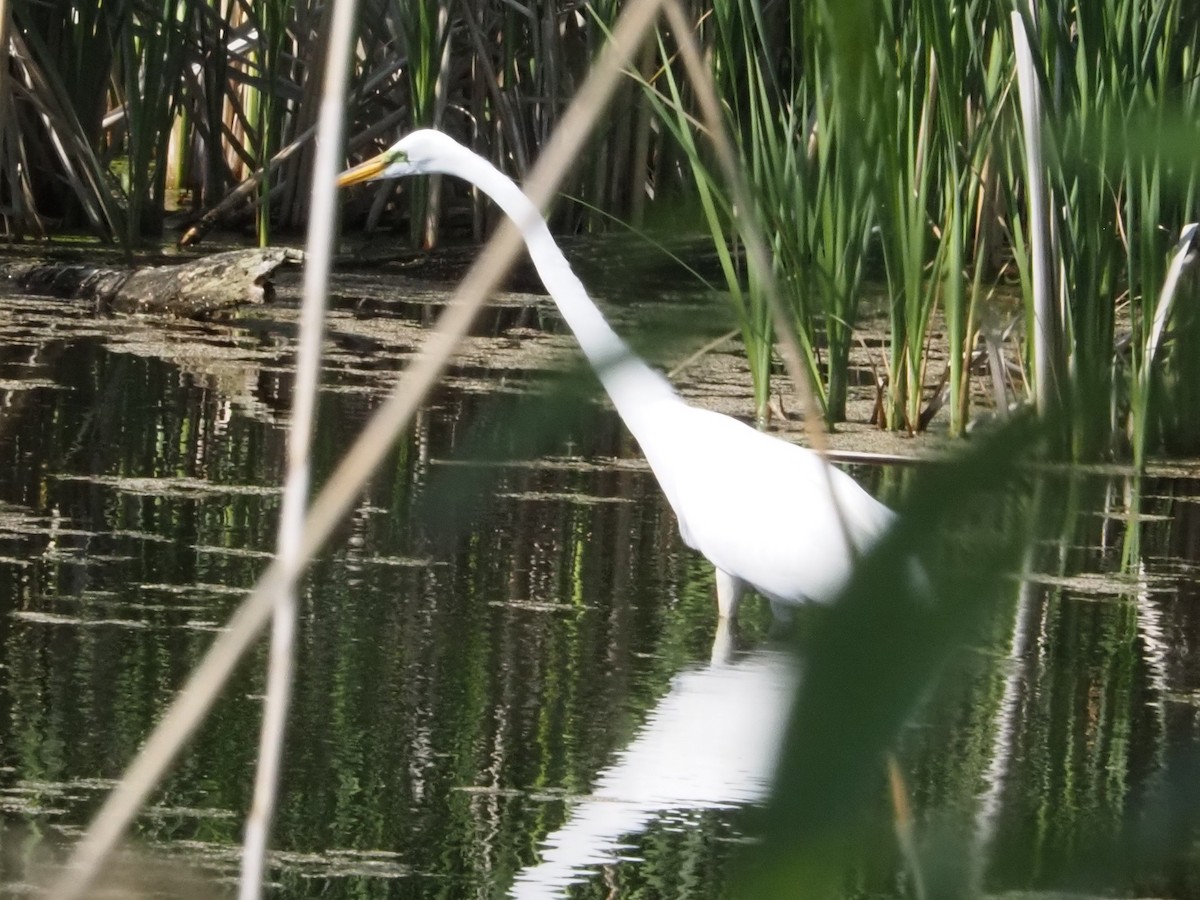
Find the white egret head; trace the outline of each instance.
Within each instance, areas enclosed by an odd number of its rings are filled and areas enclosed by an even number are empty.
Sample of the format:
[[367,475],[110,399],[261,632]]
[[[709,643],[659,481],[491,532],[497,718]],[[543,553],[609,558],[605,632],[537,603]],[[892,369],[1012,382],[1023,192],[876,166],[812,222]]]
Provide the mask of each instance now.
[[351,168],[340,175],[337,182],[339,187],[370,181],[446,171],[445,164],[463,152],[462,146],[449,136],[433,130],[423,129],[412,132],[383,152]]

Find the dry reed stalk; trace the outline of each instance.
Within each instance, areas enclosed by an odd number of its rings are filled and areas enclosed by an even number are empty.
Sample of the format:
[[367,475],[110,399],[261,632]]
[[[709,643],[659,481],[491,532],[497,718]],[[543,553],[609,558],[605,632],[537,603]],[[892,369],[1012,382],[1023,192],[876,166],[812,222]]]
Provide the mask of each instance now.
[[244,836],[239,895],[242,900],[258,900],[265,871],[267,845],[275,807],[294,668],[294,649],[298,600],[296,586],[307,562],[300,552],[310,485],[311,454],[329,276],[332,267],[334,234],[329,225],[336,222],[336,177],[340,166],[344,115],[357,7],[357,0],[338,0],[333,9],[318,121],[316,154],[312,174],[311,214],[308,218],[305,272],[293,402],[288,439],[288,456],[277,543],[277,559],[285,570],[285,580],[275,599],[267,683],[254,794]]
[[[278,596],[290,580],[283,560],[275,559],[191,675],[90,824],[50,894],[60,900],[74,900],[85,895],[142,805],[186,742],[202,722],[228,678],[269,619]],[[401,430],[407,425],[440,375],[486,298],[496,287],[523,244],[515,226],[506,221],[472,267],[419,354],[356,440],[311,506],[305,521],[296,561],[309,562],[337,526]],[[559,180],[574,161],[632,55],[653,26],[660,0],[635,0],[624,9],[610,40],[571,104],[526,185],[527,194],[542,208],[549,201]]]
[[1020,12],[1014,11],[1011,16],[1016,56],[1016,66],[1025,139],[1026,185],[1028,196],[1035,333],[1034,338],[1036,395],[1038,412],[1045,417],[1061,406],[1062,392],[1060,381],[1061,324],[1056,299],[1051,257],[1054,243],[1050,213],[1050,199],[1042,153],[1042,122],[1040,89],[1023,18]]

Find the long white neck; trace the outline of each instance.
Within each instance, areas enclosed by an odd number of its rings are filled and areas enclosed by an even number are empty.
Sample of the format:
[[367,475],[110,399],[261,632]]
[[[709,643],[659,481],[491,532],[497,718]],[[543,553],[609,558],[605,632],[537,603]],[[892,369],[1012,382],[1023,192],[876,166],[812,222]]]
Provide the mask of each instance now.
[[436,170],[467,180],[488,195],[518,227],[541,279],[624,421],[642,444],[642,423],[653,421],[653,400],[681,401],[667,380],[638,357],[608,324],[556,244],[539,210],[515,183],[484,159],[455,143],[455,149],[439,158]]

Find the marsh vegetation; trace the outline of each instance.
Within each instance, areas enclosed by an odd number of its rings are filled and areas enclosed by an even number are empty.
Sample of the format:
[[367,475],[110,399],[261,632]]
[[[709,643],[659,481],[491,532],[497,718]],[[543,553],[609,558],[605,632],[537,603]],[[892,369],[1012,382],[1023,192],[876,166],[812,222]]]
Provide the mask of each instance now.
[[[849,363],[865,298],[882,295],[889,313],[887,342],[874,353],[881,426],[922,431],[940,408],[948,431],[961,435],[981,405],[999,410],[1034,398],[1034,292],[1041,278],[1060,320],[1047,336],[1065,442],[1075,459],[1196,449],[1194,353],[1177,352],[1196,340],[1192,302],[1166,303],[1163,334],[1149,355],[1152,328],[1174,247],[1191,219],[1196,192],[1197,14],[1183,0],[1107,0],[1079,10],[1038,3],[1017,23],[1007,2],[846,4],[741,1],[717,6],[682,5],[689,32],[704,51],[753,201],[751,216],[766,235],[787,314],[828,424],[845,419]],[[19,54],[4,85],[7,139],[0,146],[8,231],[17,237],[82,226],[128,246],[161,236],[165,220],[195,240],[216,223],[253,229],[261,242],[305,223],[322,47],[332,7],[308,2],[180,0],[163,6],[13,3],[9,33]],[[620,4],[489,4],[467,11],[447,2],[364,1],[349,92],[348,153],[367,154],[415,125],[446,128],[519,179],[535,161],[615,20]],[[626,229],[666,255],[682,230],[709,235],[718,264],[710,273],[733,305],[756,386],[754,417],[768,417],[776,328],[763,282],[745,263],[731,189],[716,163],[680,55],[680,34],[664,21],[640,50],[562,186],[552,223],[561,235]],[[497,215],[481,197],[436,181],[400,192],[384,188],[347,213],[352,227],[389,227],[416,243],[485,238]],[[1014,29],[1029,31],[1044,153],[1040,210],[1031,200],[1016,78]],[[1034,265],[1038,244],[1051,256]],[[1175,288],[1190,297],[1193,278]]]

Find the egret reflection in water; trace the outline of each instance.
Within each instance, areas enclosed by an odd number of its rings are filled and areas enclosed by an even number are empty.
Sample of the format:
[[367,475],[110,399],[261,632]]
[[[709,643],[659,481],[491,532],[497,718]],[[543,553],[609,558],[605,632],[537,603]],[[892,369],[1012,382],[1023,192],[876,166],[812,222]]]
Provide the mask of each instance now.
[[[593,790],[571,808],[566,823],[543,840],[540,863],[518,873],[509,896],[523,900],[563,896],[565,888],[588,879],[598,868],[628,856],[628,839],[656,820],[674,813],[749,805],[764,799],[774,770],[798,676],[794,656],[781,650],[758,649],[743,656],[684,671],[675,677],[667,694],[653,708],[629,745],[596,778]],[[713,657],[720,657],[731,644],[720,636]]]

